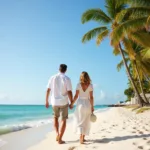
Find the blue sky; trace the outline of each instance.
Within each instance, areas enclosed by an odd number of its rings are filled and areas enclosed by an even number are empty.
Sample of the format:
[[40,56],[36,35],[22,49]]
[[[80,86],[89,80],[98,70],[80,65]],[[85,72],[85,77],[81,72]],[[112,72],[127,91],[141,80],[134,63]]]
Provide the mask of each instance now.
[[104,0],[76,0],[72,1],[68,0],[63,1],[59,0],[6,0],[0,2],[0,17],[1,21],[0,26],[0,104],[44,104],[46,87],[49,77],[58,72],[59,63],[66,63],[68,66],[68,70],[67,75],[71,78],[74,90],[79,80],[79,76],[82,71],[88,71],[94,85],[95,104],[103,104],[114,103],[125,98],[123,94],[125,88],[127,87],[127,78],[124,69],[118,73],[116,66],[121,59],[120,57],[115,57],[112,53],[112,48],[110,45],[109,39],[105,39],[100,46],[96,46],[95,39],[85,44],[81,43],[82,36],[89,30],[99,25],[96,23],[92,22],[85,24],[81,24],[81,16],[84,11],[90,8],[99,8],[104,9]]

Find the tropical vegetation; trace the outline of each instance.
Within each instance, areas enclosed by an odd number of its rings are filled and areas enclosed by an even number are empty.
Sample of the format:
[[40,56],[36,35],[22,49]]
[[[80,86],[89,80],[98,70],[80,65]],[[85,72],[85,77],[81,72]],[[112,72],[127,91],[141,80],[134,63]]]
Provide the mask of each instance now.
[[[140,106],[150,104],[145,94],[149,90],[150,78],[150,32],[149,34],[150,28],[150,1],[148,0],[105,0],[105,4],[106,12],[99,8],[90,9],[84,12],[82,16],[81,20],[83,24],[92,21],[99,23],[99,26],[89,31],[83,36],[82,41],[84,43],[94,38],[96,38],[97,45],[100,45],[105,38],[109,38],[112,46],[114,55],[119,55],[122,57],[122,61],[116,66],[120,69],[123,65],[125,67],[129,81],[129,88],[124,92],[127,96],[128,100],[135,96]],[[148,85],[145,91],[145,84],[149,84]],[[142,93],[142,97],[141,94],[139,94]]]

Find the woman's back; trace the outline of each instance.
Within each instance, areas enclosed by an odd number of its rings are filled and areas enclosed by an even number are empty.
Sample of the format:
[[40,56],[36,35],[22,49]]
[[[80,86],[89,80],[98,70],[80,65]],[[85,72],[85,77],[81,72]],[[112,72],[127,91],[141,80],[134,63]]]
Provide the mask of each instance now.
[[81,83],[77,84],[77,90],[79,90],[79,99],[89,99],[90,90],[91,91],[93,91],[93,85],[91,84],[86,85],[88,84],[79,84]]

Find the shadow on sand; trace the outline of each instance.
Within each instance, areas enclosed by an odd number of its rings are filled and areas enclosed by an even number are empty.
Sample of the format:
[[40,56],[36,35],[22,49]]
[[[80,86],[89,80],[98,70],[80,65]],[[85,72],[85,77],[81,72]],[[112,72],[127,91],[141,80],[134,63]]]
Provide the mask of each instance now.
[[131,139],[143,138],[150,137],[150,134],[142,134],[144,135],[139,135],[125,136],[121,136],[123,137],[119,136],[112,138],[106,138],[93,140],[89,140],[90,142],[97,143],[108,143],[114,141],[123,141]]
[[66,141],[65,140],[66,144],[71,144],[80,142],[78,141],[80,140],[77,140],[73,141]]

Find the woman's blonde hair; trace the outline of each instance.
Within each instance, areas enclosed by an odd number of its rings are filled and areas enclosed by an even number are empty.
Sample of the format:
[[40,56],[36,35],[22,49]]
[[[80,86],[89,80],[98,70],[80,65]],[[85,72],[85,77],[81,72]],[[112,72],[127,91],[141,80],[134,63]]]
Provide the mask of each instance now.
[[85,84],[90,84],[91,82],[91,80],[89,74],[86,72],[82,72],[80,76],[80,83]]

